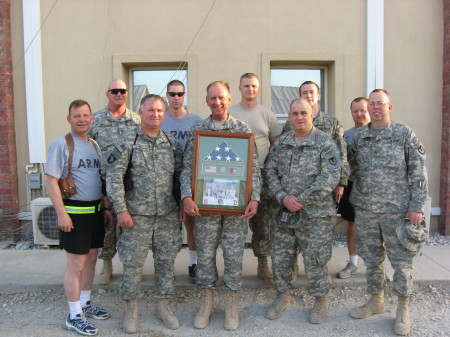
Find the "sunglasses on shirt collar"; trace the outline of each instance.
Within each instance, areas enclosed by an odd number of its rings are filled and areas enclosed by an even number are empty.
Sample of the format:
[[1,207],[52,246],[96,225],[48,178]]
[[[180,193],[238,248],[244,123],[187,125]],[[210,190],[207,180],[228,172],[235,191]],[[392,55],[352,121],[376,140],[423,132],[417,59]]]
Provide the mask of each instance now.
[[168,92],[168,95],[172,97],[178,96],[179,97],[183,97],[185,94],[185,92]]
[[110,92],[114,95],[120,94],[119,93],[123,95],[127,93],[127,89],[111,89],[107,91]]

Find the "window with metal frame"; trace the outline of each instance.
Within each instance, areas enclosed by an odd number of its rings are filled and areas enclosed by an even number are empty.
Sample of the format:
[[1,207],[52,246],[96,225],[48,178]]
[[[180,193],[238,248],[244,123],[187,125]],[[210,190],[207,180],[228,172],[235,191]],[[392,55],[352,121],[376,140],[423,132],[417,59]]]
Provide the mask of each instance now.
[[318,84],[320,88],[321,93],[320,108],[325,112],[326,106],[326,67],[321,66],[293,65],[281,65],[271,65],[270,77],[271,81],[271,109],[276,115],[280,122],[280,123],[284,123],[287,119],[290,104],[292,100],[299,97],[299,86],[306,81],[312,81]]
[[[179,80],[184,83],[186,94],[188,93],[187,86],[187,69],[177,69],[177,67],[170,68],[170,66],[163,67],[157,66],[159,67],[130,68],[130,73],[132,88],[131,103],[132,101],[133,111],[138,111],[140,101],[146,94],[155,94],[159,95],[165,99],[166,95],[167,84],[172,80]],[[187,94],[184,101],[185,107],[187,110],[188,98]]]

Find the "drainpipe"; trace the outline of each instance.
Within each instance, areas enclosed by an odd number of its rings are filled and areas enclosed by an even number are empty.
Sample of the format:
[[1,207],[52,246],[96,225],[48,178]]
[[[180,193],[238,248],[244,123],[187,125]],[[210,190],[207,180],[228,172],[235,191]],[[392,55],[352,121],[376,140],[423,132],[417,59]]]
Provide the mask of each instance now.
[[46,159],[43,94],[41,44],[40,23],[41,25],[40,13],[40,0],[23,0],[23,17],[24,47],[25,53],[24,57],[25,69],[26,103],[27,114],[29,161],[31,164],[38,163],[45,163]]
[[[25,166],[27,205],[29,205],[36,191],[36,186],[33,191],[29,183],[31,174],[39,174],[42,178],[42,169],[46,159],[44,115],[42,69],[41,40],[40,25],[41,27],[40,6],[40,0],[23,0],[23,16],[24,50],[25,80],[28,141],[29,164]],[[41,192],[46,190],[41,187]]]
[[377,88],[384,88],[384,0],[367,0],[367,86],[367,96],[373,90]]

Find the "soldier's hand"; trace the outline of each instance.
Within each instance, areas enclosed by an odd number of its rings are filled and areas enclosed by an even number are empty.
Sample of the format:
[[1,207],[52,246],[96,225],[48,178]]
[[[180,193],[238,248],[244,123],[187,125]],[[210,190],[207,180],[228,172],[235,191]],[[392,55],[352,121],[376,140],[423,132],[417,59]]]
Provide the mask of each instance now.
[[284,197],[283,201],[283,205],[291,212],[296,212],[302,208],[303,206],[299,201],[299,199],[295,196],[291,195],[287,195],[289,196]]
[[70,217],[67,213],[65,213],[61,215],[58,215],[58,226],[62,231],[66,232],[70,232],[74,227],[72,221]]
[[245,218],[249,219],[256,215],[258,206],[259,204],[257,201],[253,200],[251,201],[250,201],[246,208],[244,213],[242,216]]
[[189,215],[193,216],[197,216],[200,215],[199,210],[197,206],[191,197],[187,197],[183,199],[184,211],[185,212]]
[[180,222],[184,222],[185,221],[187,216],[186,212],[184,212],[184,209],[180,208],[178,214],[178,218]]
[[113,218],[110,210],[104,210],[103,212],[104,222],[104,226],[107,227],[111,226],[113,221]]
[[419,225],[422,221],[424,213],[420,212],[416,212],[411,211],[407,212],[406,217],[407,218],[409,219],[411,224],[415,226]]
[[338,204],[343,195],[344,191],[344,187],[339,185],[334,189],[333,193],[334,201]]
[[129,228],[134,226],[134,224],[131,216],[129,212],[127,211],[125,211],[118,214],[117,215],[117,225],[122,228]]

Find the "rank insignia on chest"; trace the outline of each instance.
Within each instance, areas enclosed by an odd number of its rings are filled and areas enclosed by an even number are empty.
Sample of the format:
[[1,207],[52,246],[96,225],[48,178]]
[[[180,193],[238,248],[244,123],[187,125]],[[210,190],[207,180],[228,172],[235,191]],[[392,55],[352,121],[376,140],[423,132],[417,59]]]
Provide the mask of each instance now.
[[107,160],[108,163],[111,164],[117,159],[112,152],[108,157]]

